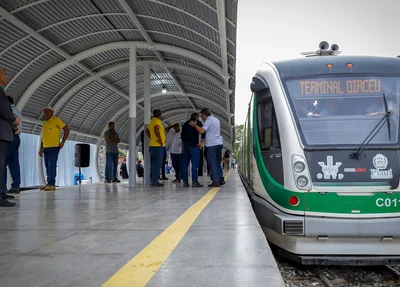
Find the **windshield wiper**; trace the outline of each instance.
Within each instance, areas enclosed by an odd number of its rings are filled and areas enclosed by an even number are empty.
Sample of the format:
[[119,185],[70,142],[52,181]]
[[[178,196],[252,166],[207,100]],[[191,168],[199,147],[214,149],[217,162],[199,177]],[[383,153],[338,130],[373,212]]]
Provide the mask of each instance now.
[[390,118],[391,112],[389,111],[386,97],[384,93],[383,92],[383,97],[385,109],[385,114],[388,130],[389,141],[390,139],[391,141],[391,135]]
[[391,140],[390,119],[391,112],[389,111],[385,94],[383,92],[383,97],[385,109],[385,114],[384,116],[378,123],[365,139],[355,151],[349,155],[350,160],[351,159],[355,159],[359,160],[361,155],[361,154],[364,150],[369,144],[372,140],[382,128],[384,124],[384,120],[386,119],[386,121],[388,128],[389,140]]

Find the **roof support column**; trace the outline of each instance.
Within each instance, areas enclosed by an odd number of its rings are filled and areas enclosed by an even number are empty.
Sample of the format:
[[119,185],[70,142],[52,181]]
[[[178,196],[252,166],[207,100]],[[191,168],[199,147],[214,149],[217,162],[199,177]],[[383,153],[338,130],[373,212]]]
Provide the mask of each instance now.
[[[224,81],[226,100],[226,108],[227,118],[229,126],[232,126],[231,114],[230,99],[230,94],[233,92],[229,88],[229,79],[230,77],[228,69],[228,57],[227,46],[226,23],[226,19],[225,0],[216,0],[217,11],[220,41],[222,65],[224,77]],[[233,134],[231,128],[230,132],[231,140]]]
[[[144,67],[144,131],[145,131],[150,121],[150,114],[151,110],[150,103],[151,96],[150,91],[150,64],[145,64]],[[144,146],[143,150],[144,156],[144,184],[146,185],[150,184],[150,160],[149,143],[150,139],[145,135],[143,144]]]
[[225,91],[226,100],[227,112],[227,119],[230,129],[230,133],[231,139],[233,134],[232,131],[232,116],[230,112],[230,96],[232,92],[232,90],[228,89],[226,90]]
[[136,131],[136,124],[137,120],[136,105],[137,100],[136,95],[136,82],[137,78],[136,73],[137,64],[136,53],[136,45],[134,44],[130,46],[129,53],[129,110],[130,130],[129,153],[129,188],[136,188],[136,158],[137,154]]

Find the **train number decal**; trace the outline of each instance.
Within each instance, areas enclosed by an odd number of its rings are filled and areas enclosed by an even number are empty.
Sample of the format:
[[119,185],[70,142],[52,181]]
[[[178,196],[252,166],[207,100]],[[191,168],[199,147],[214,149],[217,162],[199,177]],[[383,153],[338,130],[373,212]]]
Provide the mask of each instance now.
[[400,206],[400,199],[394,198],[393,199],[387,198],[386,199],[382,198],[378,198],[376,201],[376,206],[381,207],[395,207]]

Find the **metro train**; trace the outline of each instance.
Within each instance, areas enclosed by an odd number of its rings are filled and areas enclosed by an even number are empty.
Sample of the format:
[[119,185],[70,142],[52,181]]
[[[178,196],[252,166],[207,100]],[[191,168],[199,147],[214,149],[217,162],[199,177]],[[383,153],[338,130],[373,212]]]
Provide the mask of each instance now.
[[322,42],[318,51],[313,53],[305,53],[303,58],[270,63],[263,63],[253,78],[250,86],[252,93],[239,150],[239,160],[238,171],[250,197],[254,211],[267,239],[278,253],[302,264],[345,265],[387,265],[400,263],[400,135],[399,131],[400,93],[400,58],[338,55],[338,46]]

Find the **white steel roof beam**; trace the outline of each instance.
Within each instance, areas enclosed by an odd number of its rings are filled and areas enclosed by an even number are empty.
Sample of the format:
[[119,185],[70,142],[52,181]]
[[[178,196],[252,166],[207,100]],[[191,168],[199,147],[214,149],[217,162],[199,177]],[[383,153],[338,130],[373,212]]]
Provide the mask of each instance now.
[[221,52],[222,64],[223,72],[226,80],[229,76],[228,69],[228,62],[227,41],[226,32],[225,11],[225,0],[216,0],[218,21],[219,33]]
[[[95,81],[98,77],[102,77],[108,74],[115,72],[119,70],[128,69],[130,63],[126,62],[125,63],[121,63],[103,70],[88,78],[80,82],[75,86],[69,87],[70,84],[75,82],[84,75],[83,74],[78,76],[69,83],[62,89],[50,100],[49,105],[52,105],[54,101],[60,94],[65,93],[56,103],[54,107],[56,112],[72,97],[87,85],[91,84],[91,82]],[[165,66],[175,69],[185,70],[186,71],[197,74],[211,82],[218,87],[222,89],[224,88],[222,81],[208,73],[202,70],[194,68],[184,65],[176,63],[170,62],[166,62],[163,64],[158,61],[137,61],[137,65],[141,66],[145,64]],[[101,65],[108,65],[113,62],[109,62]],[[139,108],[143,109],[142,105],[138,105]],[[121,60],[117,58],[116,62],[120,62]],[[42,115],[42,112],[38,118],[40,119]],[[128,61],[128,58],[124,59]],[[127,79],[121,79],[122,81]],[[126,97],[122,97],[126,99]],[[115,84],[116,82],[112,83]]]
[[[98,31],[85,34],[68,40],[57,45],[59,47],[75,41],[80,40],[87,37],[95,35],[99,35],[108,33],[123,32],[135,32],[139,30],[137,29],[127,29],[123,28],[125,29],[114,29]],[[146,32],[151,32],[149,33],[164,35],[170,37],[175,38],[180,41],[184,41],[205,51],[206,52],[211,54],[217,58],[220,58],[220,56],[214,53],[214,52],[203,46],[194,42],[183,37],[178,36],[174,34],[158,31],[149,30]],[[228,53],[228,56],[235,60],[234,56]],[[212,43],[220,48],[219,44]],[[156,50],[155,54],[159,53]],[[162,57],[163,56],[159,55],[157,57],[161,56]]]
[[[21,21],[14,16],[9,13],[4,9],[0,7],[0,15],[4,17],[8,21],[18,28],[27,33],[53,50],[66,59],[71,61],[73,58],[72,56],[63,50],[31,28]],[[110,84],[103,80],[99,79],[100,82],[107,86],[109,89],[122,96],[126,96],[126,95]],[[94,72],[87,67],[81,63],[75,62],[79,67],[90,75],[94,75]]]
[[[79,20],[97,17],[114,16],[125,16],[129,17],[127,13],[105,13],[101,14],[93,14],[75,17],[60,21],[44,27],[35,32],[42,32],[61,25],[71,22]],[[158,21],[182,28],[193,33],[207,41],[215,45],[219,45],[207,37],[200,33],[186,26],[179,24],[175,22],[155,17],[147,15],[135,14],[139,18],[150,19]],[[2,55],[15,46],[30,37],[30,35],[27,35],[14,43],[1,52],[0,51],[0,56]],[[237,44],[228,38],[227,37],[227,41],[234,46]],[[114,29],[113,31],[120,31],[124,29]],[[160,31],[150,31],[153,33],[156,33]],[[137,30],[137,29],[126,29],[124,30]],[[227,18],[226,19],[227,21],[231,21]],[[66,42],[62,43],[66,45]],[[78,38],[73,38],[76,39]]]
[[[226,111],[228,123],[231,125],[231,117],[230,98],[230,94],[232,93],[229,89],[229,78],[230,78],[228,70],[228,61],[227,42],[226,29],[226,25],[225,14],[226,16],[225,7],[225,0],[216,0],[217,11],[218,21],[220,40],[221,51],[222,61],[222,65],[225,83],[226,107]],[[232,130],[230,133],[232,139]]]
[[156,44],[153,48],[147,43],[143,42],[127,41],[122,42],[116,42],[105,44],[91,48],[75,55],[70,59],[57,64],[49,69],[38,77],[26,90],[17,104],[17,107],[22,111],[26,104],[38,88],[52,76],[57,73],[87,58],[107,51],[119,49],[128,49],[130,44],[136,44],[139,49],[150,49],[163,51],[183,56],[203,64],[213,71],[222,78],[222,68],[210,60],[198,54],[188,50],[174,46],[165,44]]
[[16,79],[26,70],[37,61],[48,54],[49,53],[53,51],[54,50],[49,49],[48,50],[38,56],[32,60],[19,71],[7,84],[8,85],[4,88],[7,90],[7,88],[11,86]]
[[[137,27],[144,38],[149,45],[154,46],[154,42],[146,31],[134,12],[132,10],[128,3],[124,0],[118,0],[119,3],[127,13],[130,18],[136,27]],[[185,92],[180,84],[178,80],[168,68],[166,68],[166,69],[178,87],[181,91],[181,92],[185,94]],[[159,59],[163,64],[165,61],[159,51],[155,51],[156,54]],[[196,109],[195,105],[194,104],[190,99],[189,97],[186,97],[191,106],[195,109]]]
[[[216,10],[214,7],[207,3],[203,0],[199,0],[197,1],[201,3],[210,9],[215,12],[217,12],[217,8]],[[232,21],[226,17],[226,21],[235,28],[236,28],[236,24]]]
[[[76,94],[94,81],[95,81],[107,75],[124,69],[128,69],[130,63],[122,63],[110,67],[99,72],[94,74],[94,75],[85,79],[74,86],[69,90],[56,102],[54,107],[55,113],[58,113],[63,106]],[[155,65],[159,65],[173,68],[180,69],[195,73],[205,78],[222,89],[223,87],[222,82],[211,75],[203,71],[180,64],[167,62],[163,63],[156,61],[138,61],[137,64],[139,66],[146,64]],[[130,97],[124,96],[127,101]],[[180,95],[184,95],[183,93],[179,93]],[[138,103],[142,102],[139,99]],[[143,106],[137,105],[141,108]]]
[[[33,2],[20,7],[12,11],[11,10],[11,14],[15,14],[16,13],[32,7],[52,0],[36,0],[36,2]],[[206,25],[208,24],[209,25],[208,23],[202,20],[196,16],[188,13],[186,14],[192,17]],[[214,8],[203,1],[199,0],[197,0],[201,3],[214,10],[216,9]],[[230,20],[231,19],[226,18],[227,22],[236,28],[236,24]],[[185,12],[185,11],[171,5],[166,4],[166,6],[171,6],[177,10],[182,11],[180,12]],[[153,0],[147,0],[150,1],[162,4],[157,1]],[[104,13],[107,14],[121,14],[119,13]],[[1,21],[1,17],[0,19]]]
[[[104,13],[100,14],[93,14],[75,17],[63,20],[44,27],[36,31],[38,32],[42,32],[55,27],[75,21],[84,19],[97,17],[114,16],[125,16],[129,17],[130,16],[126,13]],[[151,19],[157,21],[159,21],[165,23],[182,28],[193,33],[207,41],[214,44],[216,43],[202,34],[186,26],[179,24],[175,22],[155,17],[147,15],[137,14],[135,14],[137,18]],[[227,37],[227,41],[230,42],[234,47],[237,44],[228,38]],[[226,19],[228,22],[231,21],[227,18]],[[30,36],[27,36],[22,39],[29,37]],[[214,8],[215,12],[217,11]]]

